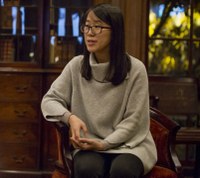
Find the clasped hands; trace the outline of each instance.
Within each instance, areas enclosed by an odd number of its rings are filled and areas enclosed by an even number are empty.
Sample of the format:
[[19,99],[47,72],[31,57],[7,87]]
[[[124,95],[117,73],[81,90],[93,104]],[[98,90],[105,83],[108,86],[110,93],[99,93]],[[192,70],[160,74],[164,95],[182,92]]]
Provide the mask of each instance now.
[[[71,137],[70,138],[72,144],[74,148],[84,150],[95,150],[97,151],[104,150],[104,144],[98,140],[89,138],[87,136],[88,130],[86,124],[80,119],[76,116],[75,115],[71,115],[68,121],[68,122],[70,126]],[[81,132],[83,133],[83,137],[81,137]]]

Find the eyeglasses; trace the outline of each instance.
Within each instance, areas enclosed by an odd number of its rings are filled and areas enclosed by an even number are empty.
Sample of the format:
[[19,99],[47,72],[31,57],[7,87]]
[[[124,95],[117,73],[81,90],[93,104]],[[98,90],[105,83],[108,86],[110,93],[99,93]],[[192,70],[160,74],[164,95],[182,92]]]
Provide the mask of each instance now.
[[96,25],[94,26],[86,25],[82,25],[81,28],[81,32],[85,34],[88,34],[91,28],[91,31],[94,36],[95,35],[100,34],[102,31],[102,29],[111,29],[111,27],[101,26]]

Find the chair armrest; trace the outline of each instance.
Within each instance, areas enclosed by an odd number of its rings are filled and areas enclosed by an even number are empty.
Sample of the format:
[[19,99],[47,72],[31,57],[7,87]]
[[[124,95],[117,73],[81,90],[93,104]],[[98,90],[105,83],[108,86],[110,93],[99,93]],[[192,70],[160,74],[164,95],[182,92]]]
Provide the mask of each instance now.
[[61,170],[59,171],[63,172],[70,177],[72,170],[72,162],[71,149],[70,142],[69,137],[70,139],[69,131],[69,127],[65,124],[62,122],[56,122],[54,123],[56,130],[57,141],[58,159],[55,166],[56,166],[56,169]]
[[177,172],[179,178],[182,178],[183,177],[182,173],[183,169],[182,171],[182,166],[179,159],[177,154],[175,150],[175,149],[174,147],[172,152],[171,150],[172,158],[172,159],[174,163],[176,172]]
[[177,123],[167,116],[158,110],[154,108],[151,107],[150,110],[151,121],[151,125],[150,129],[153,137],[156,144],[158,154],[158,158],[157,165],[159,166],[163,166],[170,169],[174,171],[181,177],[182,173],[182,167],[175,150],[175,141],[176,135],[181,126],[177,124]]

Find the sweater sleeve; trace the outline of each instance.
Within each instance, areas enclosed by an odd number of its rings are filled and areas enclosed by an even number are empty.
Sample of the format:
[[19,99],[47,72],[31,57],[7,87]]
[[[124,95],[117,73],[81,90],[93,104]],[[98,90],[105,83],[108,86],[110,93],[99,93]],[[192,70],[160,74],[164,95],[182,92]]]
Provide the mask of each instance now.
[[43,97],[41,104],[41,109],[44,116],[46,120],[51,121],[57,121],[61,119],[65,115],[66,119],[67,118],[71,115],[70,110],[70,98],[72,90],[72,84],[70,68],[70,64],[68,64],[64,69],[57,79],[53,82],[50,88],[46,94]]
[[124,116],[121,121],[115,126],[114,131],[114,132],[107,136],[105,139],[109,144],[107,144],[107,149],[115,147],[118,145],[129,147],[133,147],[137,145],[143,141],[148,133],[149,133],[149,127],[150,123],[149,116],[149,99],[148,80],[146,70],[144,66],[143,65],[139,65],[135,75],[135,73],[132,77],[130,72],[130,80],[131,84],[129,90],[129,94],[127,100],[126,110],[125,111]]

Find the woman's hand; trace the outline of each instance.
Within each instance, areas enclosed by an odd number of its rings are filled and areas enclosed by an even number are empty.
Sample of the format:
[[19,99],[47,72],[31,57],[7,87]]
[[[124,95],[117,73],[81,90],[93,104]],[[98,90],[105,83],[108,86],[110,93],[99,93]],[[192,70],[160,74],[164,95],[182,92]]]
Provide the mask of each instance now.
[[77,143],[75,142],[78,142],[81,136],[81,132],[83,132],[84,137],[87,137],[87,132],[88,130],[85,123],[80,119],[76,116],[75,115],[71,115],[68,121],[69,125],[70,125],[71,139],[73,141],[72,143],[75,148],[78,147]]
[[104,150],[104,146],[103,143],[98,140],[94,139],[86,138],[79,138],[78,140],[74,140],[72,137],[71,140],[74,146],[75,144],[76,148],[78,148],[84,150],[95,150],[97,151]]
[[[85,123],[80,119],[76,116],[75,115],[71,115],[68,121],[68,122],[70,126],[71,137],[70,138],[72,144],[74,148],[76,148],[84,150],[99,150],[99,151],[104,149],[104,147],[103,143],[95,139],[93,139],[87,138],[87,134],[88,130]],[[81,132],[83,132],[83,137],[81,137]]]

